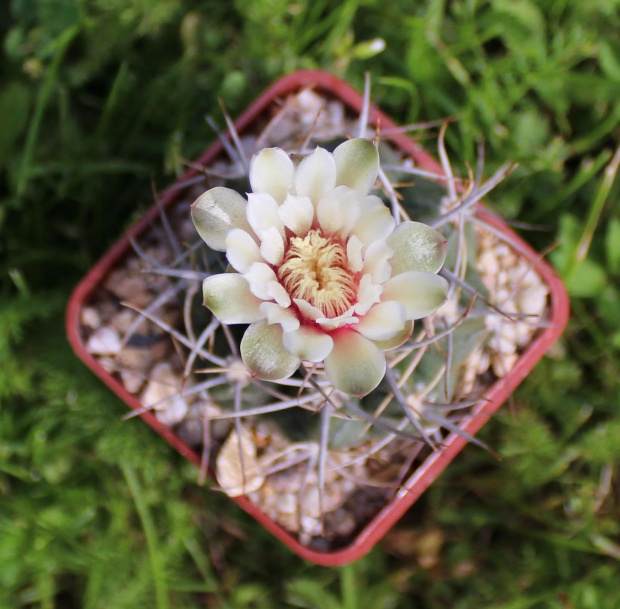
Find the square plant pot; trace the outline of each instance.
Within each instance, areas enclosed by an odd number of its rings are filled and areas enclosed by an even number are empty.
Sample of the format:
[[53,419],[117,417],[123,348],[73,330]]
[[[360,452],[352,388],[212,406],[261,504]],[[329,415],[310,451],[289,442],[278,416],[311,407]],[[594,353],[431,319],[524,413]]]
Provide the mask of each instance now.
[[[221,136],[127,233],[98,262],[75,289],[67,308],[67,335],[76,353],[130,408],[200,470],[201,481],[208,475],[243,509],[301,557],[323,566],[349,563],[366,554],[399,519],[515,389],[563,331],[568,317],[568,298],[560,280],[545,260],[478,201],[491,185],[454,180],[448,165],[439,163],[386,116],[366,103],[362,95],[329,73],[304,70],[281,79],[260,96],[234,124],[233,134]],[[224,326],[202,306],[201,279],[226,269],[226,259],[200,241],[191,220],[190,204],[209,187],[225,185],[243,194],[248,191],[248,159],[261,148],[277,146],[296,156],[318,145],[330,149],[355,134],[380,141],[381,171],[378,190],[395,215],[431,223],[445,234],[448,252],[443,274],[451,282],[447,304],[416,324],[412,338],[399,348],[386,352],[389,377],[364,399],[343,395],[327,385],[321,365],[310,365],[276,385],[250,378],[238,356],[239,326]]]

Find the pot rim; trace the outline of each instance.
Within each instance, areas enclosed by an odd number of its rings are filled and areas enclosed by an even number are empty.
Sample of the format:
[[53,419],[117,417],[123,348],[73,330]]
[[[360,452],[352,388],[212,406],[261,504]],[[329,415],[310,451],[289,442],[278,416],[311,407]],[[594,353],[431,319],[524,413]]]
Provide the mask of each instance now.
[[[466,438],[450,432],[441,449],[429,455],[398,492],[364,527],[348,546],[329,552],[321,552],[302,545],[298,540],[265,514],[245,497],[230,498],[300,557],[321,566],[338,566],[352,562],[367,554],[392,527],[449,464],[467,443]],[[486,392],[486,398],[474,408],[461,429],[474,436],[529,373],[564,330],[569,317],[569,299],[561,280],[549,264],[501,220],[479,205],[477,215],[506,235],[519,246],[528,261],[549,287],[551,313],[548,325],[527,348],[507,376],[496,381]],[[128,392],[86,349],[80,333],[80,313],[97,287],[116,263],[132,249],[131,240],[136,239],[158,216],[161,208],[166,208],[183,195],[184,189],[174,187],[200,174],[196,168],[190,168],[169,188],[162,193],[158,201],[112,245],[75,288],[68,302],[66,314],[66,330],[68,339],[77,356],[119,397],[134,411],[142,409],[142,405],[136,396]],[[308,87],[342,101],[351,111],[360,113],[364,97],[351,86],[328,72],[313,70],[302,70],[283,77],[266,89],[234,123],[238,132],[242,133],[279,98]],[[415,161],[418,166],[430,172],[444,174],[441,166],[432,155],[403,133],[389,133],[386,138]],[[200,467],[201,456],[147,410],[138,415],[189,461]],[[398,126],[381,111],[371,106],[368,124],[391,130]],[[206,165],[223,152],[223,145],[216,140],[196,162],[195,166]]]

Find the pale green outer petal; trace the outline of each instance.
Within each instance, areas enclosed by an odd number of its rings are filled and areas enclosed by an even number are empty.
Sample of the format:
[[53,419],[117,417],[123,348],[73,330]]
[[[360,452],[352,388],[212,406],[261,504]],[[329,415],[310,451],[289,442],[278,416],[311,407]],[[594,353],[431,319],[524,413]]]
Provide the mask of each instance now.
[[370,340],[377,341],[389,340],[401,332],[406,322],[406,311],[404,305],[395,301],[386,301],[375,305],[369,310],[367,314],[360,318],[359,323],[355,330]]
[[344,185],[353,188],[361,198],[369,193],[375,182],[379,167],[379,154],[373,143],[368,140],[360,138],[355,138],[341,144],[334,151],[333,155],[337,170],[337,185]]
[[412,335],[414,327],[414,320],[407,320],[402,330],[393,337],[387,340],[381,341],[373,341],[377,347],[383,351],[388,351],[399,347],[405,343]]
[[417,271],[407,271],[389,279],[383,286],[382,301],[389,301],[395,300],[403,304],[407,312],[407,319],[420,319],[436,311],[446,300],[449,284],[444,278],[432,273]]
[[277,212],[279,217],[283,224],[298,236],[305,236],[311,227],[314,219],[315,210],[311,200],[306,196],[300,196],[288,194],[284,202],[279,207]]
[[361,216],[350,231],[354,234],[366,245],[379,240],[386,240],[394,229],[396,223],[390,211],[384,203],[377,196],[371,195],[366,197],[360,202]]
[[336,164],[332,155],[325,149],[317,147],[314,151],[303,159],[300,163],[295,173],[294,182],[295,188],[297,195],[307,196],[315,204],[331,190],[336,187]]
[[242,360],[252,375],[262,380],[279,380],[290,377],[298,368],[301,362],[299,358],[286,350],[282,341],[283,331],[279,324],[270,325],[264,320],[250,325],[241,340],[240,349]]
[[423,271],[433,273],[437,273],[443,265],[447,254],[447,241],[442,235],[432,228],[424,224],[417,222],[407,221],[398,225],[387,240],[388,245],[396,252],[391,262],[393,275],[408,271]]
[[228,233],[225,240],[226,250],[226,256],[231,266],[237,271],[241,273],[247,272],[253,263],[263,261],[259,248],[254,238],[244,230],[234,228]]
[[381,381],[385,375],[386,363],[384,354],[373,342],[352,330],[344,329],[333,334],[334,346],[333,350],[325,360],[325,371],[331,383],[339,390],[350,395],[361,397],[371,392]]
[[283,344],[288,351],[305,361],[318,362],[322,362],[331,352],[333,348],[333,340],[330,336],[319,329],[308,325],[303,325],[298,330],[290,332],[284,332],[283,337]]
[[256,322],[265,317],[258,307],[263,302],[250,292],[248,284],[244,277],[236,273],[225,273],[210,276],[203,281],[203,291],[204,305],[211,310],[217,319],[226,324],[244,324]]
[[219,251],[226,251],[225,239],[228,232],[235,227],[245,230],[251,230],[246,219],[246,200],[236,191],[223,187],[215,187],[202,194],[191,206],[191,216],[197,231],[202,239],[213,249]]
[[288,192],[292,191],[294,174],[295,171],[293,162],[285,151],[279,148],[265,148],[253,156],[250,163],[249,178],[253,193],[268,193],[279,203],[283,202]]

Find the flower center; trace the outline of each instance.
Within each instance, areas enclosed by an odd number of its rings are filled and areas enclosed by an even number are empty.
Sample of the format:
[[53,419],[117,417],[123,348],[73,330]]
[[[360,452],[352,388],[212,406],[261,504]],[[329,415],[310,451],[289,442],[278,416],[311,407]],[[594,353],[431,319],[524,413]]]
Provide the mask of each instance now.
[[356,297],[357,283],[356,275],[349,268],[345,248],[339,240],[323,237],[319,231],[312,230],[304,237],[294,237],[290,239],[289,247],[277,272],[278,278],[291,297],[305,300],[318,309],[328,318],[334,318],[345,312],[353,303]]

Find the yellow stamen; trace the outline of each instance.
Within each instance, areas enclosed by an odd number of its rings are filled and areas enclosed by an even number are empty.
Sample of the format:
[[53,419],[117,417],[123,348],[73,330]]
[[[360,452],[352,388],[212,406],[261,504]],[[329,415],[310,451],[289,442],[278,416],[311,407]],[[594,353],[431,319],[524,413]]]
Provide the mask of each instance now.
[[278,278],[291,297],[305,300],[318,309],[328,318],[333,318],[345,312],[355,302],[357,283],[355,274],[349,268],[345,249],[341,241],[323,237],[318,230],[312,230],[304,237],[295,237],[291,238],[289,247],[277,272]]

